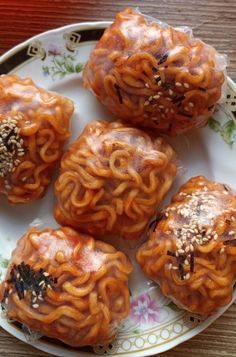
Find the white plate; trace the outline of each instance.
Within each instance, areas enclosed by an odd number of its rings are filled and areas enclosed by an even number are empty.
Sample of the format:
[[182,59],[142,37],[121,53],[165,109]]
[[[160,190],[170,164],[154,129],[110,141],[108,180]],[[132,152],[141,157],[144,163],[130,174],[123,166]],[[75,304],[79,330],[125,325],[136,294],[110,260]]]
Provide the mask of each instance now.
[[[76,107],[72,127],[72,141],[78,136],[85,124],[94,119],[112,119],[111,115],[98,103],[93,95],[83,88],[80,70],[80,65],[86,62],[92,49],[109,22],[94,22],[71,25],[45,33],[35,37],[16,47],[0,58],[0,74],[9,72],[16,73],[23,77],[29,76],[40,86],[63,94],[75,101]],[[132,273],[130,288],[132,293],[132,309],[131,314],[121,330],[117,339],[113,344],[103,348],[83,350],[69,348],[64,345],[47,339],[29,340],[22,330],[2,317],[0,319],[1,326],[11,334],[23,341],[27,342],[39,349],[55,355],[67,357],[92,356],[106,352],[110,354],[122,356],[146,356],[156,354],[169,349],[196,335],[208,326],[222,314],[227,308],[223,309],[217,314],[205,319],[199,318],[179,309],[161,294],[158,288],[145,278],[136,263],[135,273]],[[227,183],[236,190],[236,145],[232,145],[236,137],[235,113],[236,109],[236,86],[229,78],[228,83],[228,97],[226,105],[218,107],[208,126],[175,139],[169,139],[177,151],[183,167],[168,197],[185,181],[192,176],[202,174],[211,179]],[[0,253],[3,258],[9,258],[17,240],[28,228],[31,223],[47,225],[51,227],[57,227],[52,215],[53,202],[54,202],[52,186],[44,199],[36,203],[25,206],[10,207],[4,199],[0,198]],[[134,247],[128,247],[129,254],[134,251]],[[151,312],[155,315],[154,322],[150,317]]]

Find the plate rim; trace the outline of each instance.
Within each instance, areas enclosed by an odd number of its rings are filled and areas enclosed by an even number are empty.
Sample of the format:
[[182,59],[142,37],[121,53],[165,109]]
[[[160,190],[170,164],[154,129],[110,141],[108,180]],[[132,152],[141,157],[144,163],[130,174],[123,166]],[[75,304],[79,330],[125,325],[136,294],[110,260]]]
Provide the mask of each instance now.
[[[197,332],[195,327],[182,335],[180,335],[173,340],[158,346],[159,345],[154,345],[145,350],[135,351],[118,354],[117,356],[125,357],[136,356],[134,357],[141,356],[139,357],[150,356],[162,353],[171,349],[201,333],[222,315],[223,315],[228,308],[236,301],[236,290],[234,293],[234,298],[230,304],[222,309],[216,314],[209,317],[197,327]],[[30,44],[31,42],[47,36],[58,34],[62,32],[77,30],[79,31],[91,29],[95,30],[100,29],[104,29],[113,22],[106,19],[106,21],[89,21],[70,24],[45,31],[37,34],[14,46],[0,56],[0,64],[9,59],[13,55],[23,48]],[[31,342],[26,339],[23,333],[17,328],[15,328],[16,334],[12,333],[10,324],[5,322],[2,324],[0,319],[0,326],[11,335],[33,347],[45,352],[54,354],[57,356],[65,356],[65,354],[59,354],[58,348],[64,351],[60,353],[66,353],[66,346],[64,347],[58,346],[46,341],[41,341]],[[236,82],[227,75],[227,83],[236,93]],[[71,353],[74,353],[78,356],[83,356],[84,352],[75,350]],[[49,352],[47,346],[55,350]],[[91,356],[96,355],[88,352]],[[158,352],[154,350],[158,348]],[[112,355],[116,357],[116,354]]]

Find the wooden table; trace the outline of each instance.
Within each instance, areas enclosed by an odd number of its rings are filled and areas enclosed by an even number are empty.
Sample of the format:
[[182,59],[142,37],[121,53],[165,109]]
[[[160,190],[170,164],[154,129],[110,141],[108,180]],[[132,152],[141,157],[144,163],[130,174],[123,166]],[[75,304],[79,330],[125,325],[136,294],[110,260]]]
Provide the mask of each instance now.
[[[117,11],[133,2],[125,0],[14,0],[0,0],[0,55],[15,45],[38,33],[64,25],[83,21],[112,19]],[[227,54],[230,61],[228,74],[236,81],[236,0],[161,0],[139,0],[133,3],[143,12],[169,22],[172,25],[187,25],[193,28],[194,34],[216,47],[219,51]],[[179,356],[196,357],[231,357],[236,356],[236,303],[226,313],[204,332],[187,342],[161,355],[165,357],[175,357]],[[0,357],[45,357],[50,355],[39,351],[17,340],[0,328]]]

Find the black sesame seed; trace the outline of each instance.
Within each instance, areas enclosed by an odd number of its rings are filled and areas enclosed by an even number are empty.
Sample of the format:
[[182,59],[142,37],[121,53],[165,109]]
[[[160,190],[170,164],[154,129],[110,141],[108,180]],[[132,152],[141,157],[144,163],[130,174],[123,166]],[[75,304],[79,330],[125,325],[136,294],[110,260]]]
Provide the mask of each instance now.
[[38,271],[34,271],[29,265],[23,262],[18,265],[14,265],[10,273],[10,277],[7,283],[11,288],[15,289],[16,292],[20,300],[24,298],[27,292],[31,293],[31,305],[37,303],[38,299],[42,301],[46,291],[47,287],[52,287],[52,285],[57,283],[57,279],[52,277],[46,272],[42,268]]
[[167,58],[168,58],[168,54],[167,53],[161,57],[158,63],[158,65],[162,64],[162,63],[166,62]]

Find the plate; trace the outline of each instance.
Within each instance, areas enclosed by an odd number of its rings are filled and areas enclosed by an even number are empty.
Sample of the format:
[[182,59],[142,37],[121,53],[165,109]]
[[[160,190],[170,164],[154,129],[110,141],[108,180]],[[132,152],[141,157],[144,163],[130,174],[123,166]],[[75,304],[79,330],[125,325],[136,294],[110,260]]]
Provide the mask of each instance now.
[[[227,308],[227,306],[215,315],[207,318],[202,318],[179,309],[175,305],[162,295],[159,289],[150,281],[146,279],[136,264],[130,280],[131,300],[131,314],[122,327],[116,341],[108,346],[91,349],[74,349],[66,346],[59,342],[45,338],[37,339],[35,334],[28,334],[19,327],[8,321],[1,315],[0,322],[2,327],[15,337],[30,344],[39,349],[54,355],[67,357],[92,356],[96,354],[107,354],[124,357],[133,356],[147,356],[163,352],[195,336],[217,319]],[[0,74],[7,73],[16,73],[23,77],[30,76],[38,85],[50,90],[58,92],[72,99],[76,104],[72,125],[72,135],[71,142],[75,139],[89,121],[96,119],[113,119],[103,106],[98,103],[95,97],[82,87],[82,69],[88,58],[91,51],[107,26],[110,22],[92,22],[71,25],[41,34],[16,47],[1,57],[0,62]],[[168,139],[177,151],[179,159],[179,173],[171,191],[167,197],[166,202],[182,183],[192,176],[202,174],[211,179],[228,183],[236,191],[236,167],[235,163],[236,151],[236,125],[235,121],[236,111],[236,85],[228,78],[226,104],[218,106],[213,116],[206,127],[189,133],[173,139]],[[2,275],[3,279],[8,259],[18,240],[30,225],[57,227],[52,215],[54,200],[52,184],[43,200],[26,206],[10,207],[2,197],[0,201],[0,233],[1,243],[0,247]],[[126,252],[133,257],[136,249],[135,243],[127,243]],[[236,297],[236,289],[233,296]]]

